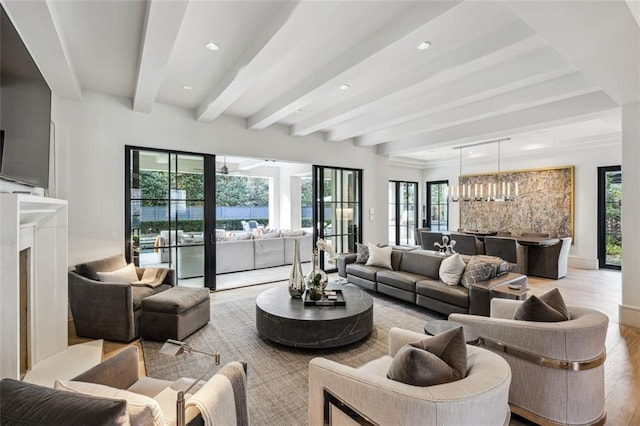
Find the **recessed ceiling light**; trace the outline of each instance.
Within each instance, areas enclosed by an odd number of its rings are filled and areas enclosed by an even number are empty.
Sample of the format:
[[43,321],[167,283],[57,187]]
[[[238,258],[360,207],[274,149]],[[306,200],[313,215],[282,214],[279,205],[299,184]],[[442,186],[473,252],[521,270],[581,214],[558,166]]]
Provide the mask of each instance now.
[[428,41],[423,41],[416,47],[420,50],[424,50],[428,49],[431,45],[432,44]]
[[188,90],[192,90],[193,88],[194,87],[188,84],[184,84],[183,87],[183,89]]
[[209,42],[205,44],[205,46],[208,50],[215,51],[219,50],[220,49],[219,45],[214,42]]
[[350,86],[349,84],[343,84],[338,87],[342,90],[347,90],[351,87]]

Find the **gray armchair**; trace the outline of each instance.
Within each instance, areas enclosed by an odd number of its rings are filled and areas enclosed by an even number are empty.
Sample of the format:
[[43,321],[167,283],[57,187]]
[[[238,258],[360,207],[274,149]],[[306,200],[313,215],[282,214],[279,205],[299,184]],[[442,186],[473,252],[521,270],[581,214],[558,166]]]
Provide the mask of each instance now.
[[572,238],[570,237],[560,238],[560,242],[551,246],[546,247],[530,246],[528,252],[528,274],[531,275],[553,279],[560,279],[567,275],[568,269],[568,259]]
[[[127,265],[124,255],[117,255],[95,261],[76,265],[75,269],[68,273],[68,290],[69,303],[77,336],[83,337],[128,342],[140,336],[139,329],[142,299],[146,297],[166,290],[175,286],[176,278],[173,270],[168,270],[164,283],[154,288],[143,286],[133,286],[128,283],[102,282],[98,280],[97,272],[108,272],[120,269]],[[136,268],[138,277],[141,278],[145,268]]]
[[442,238],[443,234],[441,232],[421,231],[421,247],[426,250],[433,250],[438,251],[439,249],[433,245],[435,242],[442,244]]
[[528,252],[527,247],[520,244],[514,238],[504,237],[491,237],[487,236],[484,240],[485,254],[498,257],[510,263],[510,271],[526,274],[528,269]]
[[394,327],[389,332],[389,354],[367,363],[359,368],[354,368],[323,358],[312,358],[309,367],[309,426],[328,424],[329,416],[333,419],[333,424],[348,424],[343,420],[348,417],[336,407],[344,406],[348,407],[345,411],[353,410],[361,416],[378,425],[507,425],[511,417],[507,402],[511,373],[508,366],[501,357],[481,348],[467,345],[467,375],[462,379],[444,384],[424,387],[409,385],[386,378],[386,374],[393,357],[403,345],[429,338],[422,334]]
[[480,338],[481,345],[501,355],[510,365],[513,377],[509,393],[509,401],[513,412],[539,424],[601,424],[605,417],[604,380],[605,341],[609,318],[605,314],[592,309],[569,306],[570,320],[558,322],[539,322],[521,321],[512,319],[517,308],[524,302],[504,299],[491,299],[491,317],[460,314],[450,314],[449,319],[471,327]]

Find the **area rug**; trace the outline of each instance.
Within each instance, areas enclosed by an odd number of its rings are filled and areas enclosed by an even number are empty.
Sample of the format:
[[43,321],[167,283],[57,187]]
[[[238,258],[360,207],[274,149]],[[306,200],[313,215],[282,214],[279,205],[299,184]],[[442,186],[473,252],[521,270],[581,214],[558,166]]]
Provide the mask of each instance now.
[[[308,362],[315,357],[324,357],[351,366],[356,367],[388,353],[388,330],[395,326],[423,333],[424,321],[444,318],[421,308],[376,294],[371,294],[374,300],[374,327],[370,336],[362,341],[341,348],[326,350],[313,350],[290,348],[264,340],[258,335],[255,325],[255,298],[243,299],[212,305],[211,322],[185,340],[194,347],[207,352],[220,352],[223,364],[235,360],[248,362],[248,403],[251,422],[257,425],[307,425],[308,373]],[[169,380],[175,380],[181,377],[198,377],[211,362],[206,358],[197,354],[184,354],[174,358],[159,353],[162,342],[142,341],[145,363],[148,376]]]

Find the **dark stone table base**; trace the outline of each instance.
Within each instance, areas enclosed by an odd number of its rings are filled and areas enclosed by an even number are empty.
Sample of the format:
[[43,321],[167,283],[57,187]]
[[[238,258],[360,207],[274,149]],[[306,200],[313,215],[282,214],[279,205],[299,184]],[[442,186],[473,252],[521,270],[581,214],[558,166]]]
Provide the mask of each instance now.
[[259,334],[266,339],[283,345],[302,348],[330,348],[342,346],[358,341],[366,337],[371,333],[373,326],[373,301],[370,295],[357,288],[349,286],[341,287],[347,306],[304,306],[302,299],[292,299],[289,295],[287,286],[283,285],[268,290],[260,294],[256,300],[256,324]]

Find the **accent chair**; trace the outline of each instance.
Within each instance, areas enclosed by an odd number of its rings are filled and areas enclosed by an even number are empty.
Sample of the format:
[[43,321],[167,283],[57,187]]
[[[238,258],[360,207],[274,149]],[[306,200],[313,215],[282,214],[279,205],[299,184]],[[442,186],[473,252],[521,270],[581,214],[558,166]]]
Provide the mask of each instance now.
[[500,355],[509,363],[513,376],[509,393],[509,403],[513,412],[538,424],[567,424],[572,425],[603,424],[605,419],[604,364],[606,356],[605,341],[609,318],[599,311],[582,307],[568,306],[570,320],[557,322],[538,322],[514,320],[515,310],[524,302],[520,301],[493,298],[491,302],[490,317],[461,314],[451,314],[448,319],[470,327],[480,336],[480,345]]
[[510,263],[510,271],[526,274],[527,272],[528,258],[528,252],[527,247],[520,244],[514,238],[502,237],[492,237],[488,236],[484,238],[485,254],[498,257]]
[[389,379],[386,375],[394,355],[406,344],[429,338],[423,334],[394,327],[389,332],[389,355],[369,362],[359,368],[354,368],[323,358],[314,358],[309,363],[309,425],[314,426],[326,424],[345,424],[350,412],[370,422],[361,424],[396,425],[507,425],[511,419],[507,401],[512,372],[506,362],[499,356],[485,349],[467,345],[467,375],[459,380],[443,384],[423,387],[410,385]]
[[566,276],[568,272],[568,259],[572,238],[570,237],[560,238],[560,242],[551,246],[544,247],[530,246],[528,250],[528,274],[540,277],[548,278],[557,280]]
[[442,239],[443,233],[439,232],[425,231],[421,231],[421,247],[426,250],[433,250],[438,251],[439,249],[433,245],[435,242],[442,244]]

